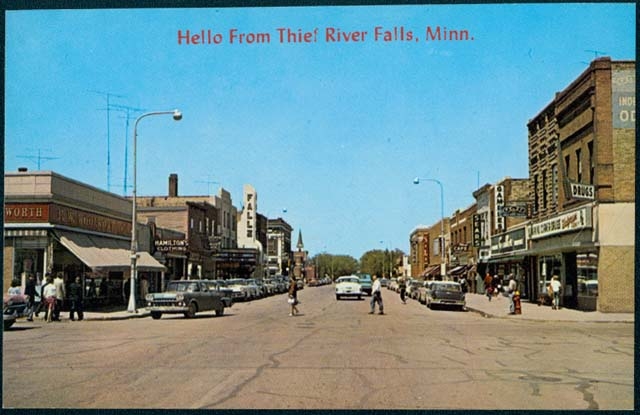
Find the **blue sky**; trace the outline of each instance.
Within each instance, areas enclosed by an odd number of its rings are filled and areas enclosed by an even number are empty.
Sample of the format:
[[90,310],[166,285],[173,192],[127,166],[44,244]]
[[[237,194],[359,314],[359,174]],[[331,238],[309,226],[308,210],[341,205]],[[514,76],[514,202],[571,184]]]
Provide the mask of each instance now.
[[[5,171],[15,171],[20,165],[35,170],[39,151],[42,170],[51,170],[103,189],[124,194],[125,138],[128,143],[127,183],[131,185],[133,120],[143,112],[133,112],[127,135],[124,113],[111,109],[107,123],[106,92],[112,105],[155,111],[180,109],[185,117],[177,123],[168,116],[146,117],[138,126],[138,195],[166,195],[169,173],[178,173],[180,195],[199,195],[216,192],[220,185],[231,192],[235,205],[241,207],[243,183],[253,184],[258,193],[258,211],[271,217],[283,216],[297,231],[301,228],[306,249],[313,255],[322,251],[359,257],[369,249],[399,248],[407,252],[409,235],[417,226],[435,224],[440,218],[439,187],[433,183],[412,184],[414,176],[434,178],[444,183],[445,216],[474,203],[472,192],[480,185],[511,177],[528,177],[527,123],[598,56],[606,55],[616,60],[635,59],[635,4],[527,4],[175,9],[64,10],[22,10],[6,12]],[[178,45],[178,31],[196,33],[206,30],[223,35],[221,44]],[[472,41],[426,41],[426,27],[469,32]],[[319,32],[314,43],[279,43],[277,28]],[[374,27],[393,31],[394,26],[412,32],[412,41],[374,41]],[[326,42],[325,28],[335,28],[344,33],[367,31],[363,42]],[[245,34],[269,33],[270,43],[230,44],[230,30]]]

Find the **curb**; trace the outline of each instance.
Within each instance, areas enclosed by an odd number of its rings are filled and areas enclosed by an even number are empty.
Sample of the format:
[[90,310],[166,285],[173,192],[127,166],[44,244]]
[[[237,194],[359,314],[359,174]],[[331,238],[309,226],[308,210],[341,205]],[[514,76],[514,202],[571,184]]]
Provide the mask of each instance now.
[[130,314],[122,315],[111,315],[113,316],[108,315],[90,316],[85,316],[85,320],[92,321],[111,321],[124,320],[149,317],[151,313],[147,312],[143,312],[141,313]]
[[522,314],[518,315],[521,317],[506,315],[498,315],[489,313],[476,308],[471,307],[467,306],[466,310],[480,314],[483,318],[494,318],[510,320],[521,320],[535,322],[539,322],[550,323],[554,322],[565,323],[614,323],[633,324],[636,322],[633,320],[576,320],[552,319],[554,320],[526,317],[522,317]]

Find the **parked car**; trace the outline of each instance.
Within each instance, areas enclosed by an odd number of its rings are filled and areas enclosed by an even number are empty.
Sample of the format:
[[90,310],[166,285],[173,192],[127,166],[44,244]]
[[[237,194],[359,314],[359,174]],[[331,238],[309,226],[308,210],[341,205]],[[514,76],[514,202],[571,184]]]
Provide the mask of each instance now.
[[210,291],[219,291],[222,295],[222,300],[226,308],[232,307],[233,303],[233,290],[228,287],[226,281],[222,280],[204,280],[207,284]]
[[242,279],[231,279],[227,281],[227,285],[232,291],[232,298],[236,301],[245,301],[250,299],[249,288],[244,284]]
[[366,293],[367,295],[371,295],[372,293],[372,279],[370,274],[364,273],[356,273],[358,274],[354,274],[359,278],[360,282],[361,288],[362,293]]
[[20,294],[15,294],[11,295],[5,295],[3,298],[3,326],[5,330],[9,329],[14,324],[18,318],[27,316],[29,312],[27,296]]
[[390,280],[387,278],[383,277],[381,278],[380,279],[380,283],[381,287],[388,287]]
[[357,276],[342,276],[337,279],[335,287],[336,299],[339,300],[344,297],[355,297],[359,300],[361,299],[363,294],[362,289],[361,282],[360,284],[361,279]]
[[422,304],[426,304],[426,300],[428,293],[427,293],[429,281],[424,281],[417,289],[416,299]]
[[424,285],[424,281],[420,280],[412,280],[408,282],[407,281],[406,290],[406,297],[413,299],[418,299],[418,288],[422,285]]
[[200,280],[179,280],[169,282],[165,291],[161,293],[151,293],[146,295],[145,299],[152,318],[155,319],[160,319],[163,314],[177,314],[182,313],[187,318],[193,318],[197,312],[204,311],[214,310],[216,315],[222,315],[224,311],[223,295],[219,291],[209,290],[207,282]]
[[426,307],[432,308],[435,306],[449,306],[459,308],[460,310],[464,310],[466,304],[465,300],[465,296],[459,283],[450,281],[429,281],[427,287]]

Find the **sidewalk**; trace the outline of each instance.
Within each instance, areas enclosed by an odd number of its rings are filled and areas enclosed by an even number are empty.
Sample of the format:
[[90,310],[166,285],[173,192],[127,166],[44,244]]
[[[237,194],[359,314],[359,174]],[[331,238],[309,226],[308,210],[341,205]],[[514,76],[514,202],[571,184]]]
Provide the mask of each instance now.
[[540,306],[536,303],[532,303],[527,301],[521,301],[521,314],[517,315],[511,315],[508,313],[509,309],[509,298],[502,295],[495,297],[494,296],[490,302],[485,295],[479,294],[466,294],[466,304],[468,310],[482,314],[486,317],[536,321],[588,322],[613,322],[634,323],[635,316],[634,313],[604,313],[597,311],[587,312],[564,308],[558,310],[554,310],[549,306]]

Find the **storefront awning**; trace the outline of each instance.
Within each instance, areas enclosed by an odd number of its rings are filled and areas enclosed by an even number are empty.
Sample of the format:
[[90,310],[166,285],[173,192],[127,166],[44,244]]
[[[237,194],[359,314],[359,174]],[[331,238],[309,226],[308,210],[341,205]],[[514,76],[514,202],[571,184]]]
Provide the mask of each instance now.
[[452,275],[459,275],[465,272],[468,267],[466,266],[468,265],[459,265],[461,266],[457,266],[449,271],[449,274]]
[[425,269],[421,275],[423,277],[428,277],[440,275],[440,265],[435,265],[429,267]]
[[[130,250],[130,243],[127,241],[104,237],[86,234],[56,230],[55,234],[58,238],[61,244],[71,252],[87,266],[93,270],[124,270],[129,269],[131,265]],[[167,269],[147,252],[138,252],[137,268],[141,271],[154,271],[159,272],[164,271]]]

